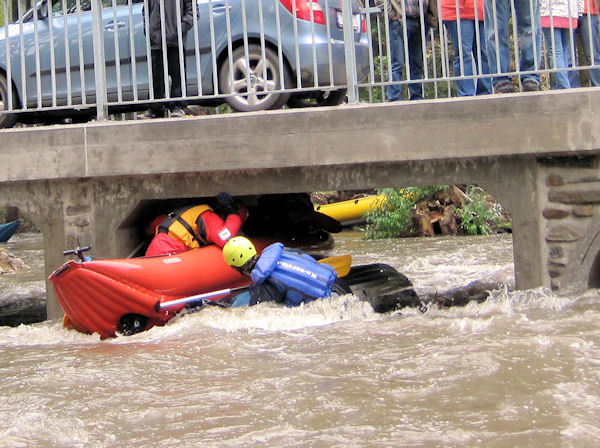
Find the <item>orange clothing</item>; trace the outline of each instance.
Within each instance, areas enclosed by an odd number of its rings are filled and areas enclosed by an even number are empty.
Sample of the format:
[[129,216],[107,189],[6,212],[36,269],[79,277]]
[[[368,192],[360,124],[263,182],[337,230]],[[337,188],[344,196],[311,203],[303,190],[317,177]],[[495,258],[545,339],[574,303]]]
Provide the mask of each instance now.
[[[441,0],[441,16],[443,21],[456,21],[459,16],[461,20],[476,20],[475,9],[475,0]],[[478,20],[483,21],[484,19],[484,0],[477,0],[477,14]]]
[[598,15],[599,13],[599,4],[598,0],[583,0],[584,2],[584,7],[583,14],[586,15],[590,13],[593,15]]

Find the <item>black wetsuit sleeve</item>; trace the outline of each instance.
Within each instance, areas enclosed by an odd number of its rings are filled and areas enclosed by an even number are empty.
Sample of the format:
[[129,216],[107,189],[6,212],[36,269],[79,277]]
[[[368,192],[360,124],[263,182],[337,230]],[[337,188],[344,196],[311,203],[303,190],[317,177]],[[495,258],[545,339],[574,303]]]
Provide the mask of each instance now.
[[251,298],[250,305],[254,305],[258,303],[269,302],[282,303],[284,299],[283,295],[277,287],[269,282],[264,282],[262,283],[253,285],[250,289]]

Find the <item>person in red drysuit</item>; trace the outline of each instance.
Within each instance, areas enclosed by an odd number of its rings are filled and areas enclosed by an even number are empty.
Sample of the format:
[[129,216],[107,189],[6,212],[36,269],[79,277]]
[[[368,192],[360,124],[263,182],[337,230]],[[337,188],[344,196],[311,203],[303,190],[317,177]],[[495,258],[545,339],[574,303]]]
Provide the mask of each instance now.
[[236,236],[248,216],[248,209],[242,201],[234,201],[233,196],[223,192],[217,196],[219,204],[225,211],[227,215],[224,220],[206,204],[184,207],[176,210],[167,216],[163,215],[152,221],[147,230],[155,234],[145,254],[147,256],[153,256],[177,253],[196,248],[214,244],[222,248],[232,237]]

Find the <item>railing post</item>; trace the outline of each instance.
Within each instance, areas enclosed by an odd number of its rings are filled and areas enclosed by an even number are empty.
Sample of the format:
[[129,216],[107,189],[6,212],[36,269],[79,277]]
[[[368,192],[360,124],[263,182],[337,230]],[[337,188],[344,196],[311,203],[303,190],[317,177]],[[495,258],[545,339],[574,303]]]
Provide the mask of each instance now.
[[[104,31],[102,19],[102,0],[92,0],[92,26],[95,76],[96,102],[97,116],[97,121],[106,120],[108,115],[107,111],[106,76],[104,54]],[[82,92],[83,96],[87,92]]]
[[[348,104],[354,104],[358,102],[357,72],[356,65],[356,57],[354,43],[353,15],[352,6],[352,0],[342,0],[342,9],[343,29],[345,52],[347,87]],[[359,22],[359,27],[361,26]]]

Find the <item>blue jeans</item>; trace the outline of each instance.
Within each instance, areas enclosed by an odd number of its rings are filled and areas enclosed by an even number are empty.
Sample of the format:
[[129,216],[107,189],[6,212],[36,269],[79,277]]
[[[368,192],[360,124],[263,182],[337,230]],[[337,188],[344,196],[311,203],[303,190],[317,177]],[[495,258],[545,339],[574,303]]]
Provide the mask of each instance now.
[[[407,79],[423,79],[423,55],[420,18],[406,18],[406,29],[408,45],[408,61],[409,67],[407,73]],[[390,19],[389,24],[390,53],[391,63],[392,81],[403,81],[402,76],[406,66],[404,41],[403,22],[400,20]],[[410,100],[423,99],[423,83],[410,83],[408,87],[410,95]],[[389,85],[387,89],[387,94],[389,101],[397,101],[402,99],[402,85]]]
[[[550,67],[557,69],[563,69],[570,66],[571,58],[570,54],[572,38],[571,33],[569,28],[543,28],[544,36],[549,55],[548,56]],[[554,89],[567,89],[571,87],[570,85],[568,72],[564,71],[552,72],[554,80],[552,87]],[[551,39],[554,38],[554,46]]]
[[[575,30],[577,38],[581,41],[585,56],[586,65],[600,65],[599,23],[598,15],[586,15],[579,16],[578,23],[578,28]],[[588,73],[590,80],[591,86],[600,86],[600,69],[589,69]],[[569,79],[571,87],[581,87],[578,72],[572,70],[569,74]],[[592,61],[593,54],[593,63]]]
[[[458,21],[445,21],[443,22],[449,35],[455,50],[455,54],[453,64],[454,76],[463,76],[468,79],[455,80],[458,96],[470,96],[487,94],[491,93],[491,78],[470,78],[474,75],[473,70],[473,66],[483,74],[489,74],[489,69],[485,42],[484,25],[483,21],[477,21],[464,19],[460,21],[460,28],[462,52],[462,73],[461,70],[461,56],[459,49]],[[480,46],[477,45],[477,40],[476,27],[479,32]],[[481,54],[481,60],[477,59],[479,51]]]
[[[510,73],[509,25],[509,21],[511,17],[511,0],[485,0],[484,7],[486,40],[490,73]],[[519,71],[528,71],[539,70],[541,63],[541,32],[538,0],[514,0],[515,11],[517,26],[517,32],[520,39],[519,54]],[[521,76],[521,81],[528,80],[533,80],[539,83],[540,78],[539,74],[525,74]],[[512,81],[510,76],[499,76],[492,79],[493,87],[504,81]],[[494,4],[496,9],[496,16],[494,19]]]

